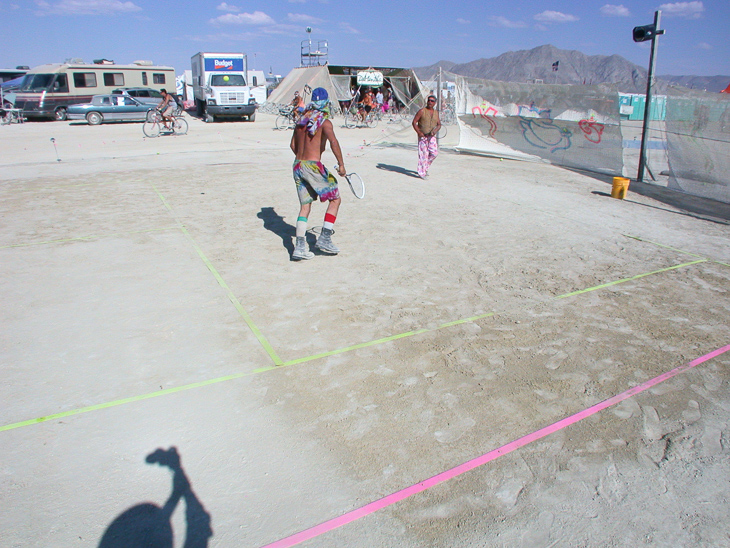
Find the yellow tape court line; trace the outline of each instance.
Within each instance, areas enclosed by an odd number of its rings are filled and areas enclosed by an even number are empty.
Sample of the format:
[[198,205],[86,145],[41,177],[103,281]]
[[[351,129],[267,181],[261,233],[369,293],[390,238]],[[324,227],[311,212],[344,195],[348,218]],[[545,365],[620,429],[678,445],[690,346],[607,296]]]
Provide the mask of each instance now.
[[[648,243],[660,247],[668,249],[684,254],[700,258],[705,258],[700,255],[684,250],[667,245],[661,243],[648,240],[635,236],[627,234],[623,234],[623,236],[632,239],[645,243]],[[711,259],[706,259],[712,262],[718,264],[725,266],[730,266],[730,264],[725,263],[717,260]]]
[[159,198],[170,213],[179,224],[180,229],[190,242],[198,255],[209,270],[213,275],[218,283],[226,292],[227,296],[271,359],[275,365],[281,365],[283,362],[276,352],[237,298],[211,262],[207,257],[186,228],[179,220],[171,207],[155,185],[152,185]]
[[[343,348],[306,357],[292,360],[275,365],[256,369],[249,372],[234,374],[149,393],[67,411],[46,416],[0,426],[0,432],[40,423],[97,410],[108,408],[184,391],[254,375],[274,370],[280,370],[284,367],[304,363],[318,359],[388,342],[467,323],[471,323],[495,315],[495,311],[445,323],[433,328],[425,328],[390,336],[367,342],[361,343]],[[609,287],[614,285],[639,279],[644,277],[674,270],[706,262],[706,260],[698,260],[642,274],[554,297],[550,300],[561,299]]]

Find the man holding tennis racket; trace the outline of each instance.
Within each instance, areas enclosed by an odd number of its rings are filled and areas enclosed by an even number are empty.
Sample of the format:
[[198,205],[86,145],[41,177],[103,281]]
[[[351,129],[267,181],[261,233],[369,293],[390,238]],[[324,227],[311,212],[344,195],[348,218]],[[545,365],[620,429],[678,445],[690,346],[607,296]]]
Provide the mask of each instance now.
[[436,96],[430,95],[427,100],[427,105],[418,111],[414,118],[412,125],[418,136],[418,160],[417,171],[419,176],[424,180],[428,175],[428,171],[432,163],[438,154],[438,141],[436,136],[441,127],[439,115],[438,111],[434,108],[436,104]]
[[306,233],[308,217],[310,213],[312,202],[318,198],[323,202],[328,201],[322,230],[315,245],[321,251],[328,254],[338,254],[339,250],[332,241],[333,228],[341,201],[337,180],[325,167],[321,162],[321,155],[324,151],[328,141],[338,163],[337,172],[340,176],[345,176],[346,172],[341,149],[330,120],[328,92],[322,87],[312,90],[312,101],[306,108],[295,128],[290,145],[295,155],[293,174],[301,206],[296,225],[296,244],[292,256],[292,260],[307,260],[315,257],[306,244]]

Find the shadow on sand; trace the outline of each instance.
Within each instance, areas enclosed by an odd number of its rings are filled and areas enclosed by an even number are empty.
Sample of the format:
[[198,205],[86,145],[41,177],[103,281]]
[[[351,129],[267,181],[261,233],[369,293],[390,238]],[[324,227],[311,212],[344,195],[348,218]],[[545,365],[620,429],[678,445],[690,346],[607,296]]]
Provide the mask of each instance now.
[[390,165],[388,164],[378,163],[376,166],[377,168],[382,170],[389,171],[405,175],[416,178],[420,178],[417,172],[412,170],[407,169],[399,166]]
[[130,547],[163,548],[172,548],[174,536],[171,521],[171,517],[179,501],[184,498],[185,502],[186,535],[183,548],[207,548],[209,539],[213,536],[210,516],[196,496],[180,463],[180,458],[175,446],[166,450],[158,449],[146,457],[146,462],[170,468],[173,473],[172,491],[163,508],[151,503],[143,503],[132,507],[120,514],[107,528],[97,548],[125,548]]
[[[631,180],[628,192],[624,201],[630,203],[716,223],[726,225],[730,224],[730,204],[706,198],[695,196],[658,185]],[[641,204],[630,199],[631,193],[641,195],[680,210],[675,211],[647,204]],[[571,171],[585,175],[612,185],[612,176],[572,169]],[[607,193],[595,191],[592,194],[610,197],[610,191]]]

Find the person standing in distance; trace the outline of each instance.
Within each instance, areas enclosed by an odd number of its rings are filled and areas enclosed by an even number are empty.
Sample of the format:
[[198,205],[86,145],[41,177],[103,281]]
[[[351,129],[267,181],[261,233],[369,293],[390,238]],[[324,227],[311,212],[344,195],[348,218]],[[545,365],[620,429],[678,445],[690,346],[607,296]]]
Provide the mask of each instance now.
[[327,91],[322,87],[312,90],[312,101],[307,107],[295,127],[290,146],[295,155],[293,167],[293,175],[300,203],[300,210],[296,225],[296,244],[291,260],[309,260],[315,255],[309,250],[306,241],[307,222],[311,209],[312,202],[318,198],[323,202],[328,201],[322,231],[314,246],[326,254],[338,254],[339,250],[332,241],[333,228],[341,201],[337,180],[320,161],[328,141],[338,163],[337,172],[340,176],[345,176],[346,172],[341,149],[330,120],[330,105]]
[[428,175],[428,171],[432,163],[438,154],[438,142],[436,135],[441,127],[439,115],[435,108],[436,102],[436,96],[430,95],[427,100],[427,105],[418,111],[413,120],[412,125],[418,136],[418,160],[417,171],[419,176],[424,180]]

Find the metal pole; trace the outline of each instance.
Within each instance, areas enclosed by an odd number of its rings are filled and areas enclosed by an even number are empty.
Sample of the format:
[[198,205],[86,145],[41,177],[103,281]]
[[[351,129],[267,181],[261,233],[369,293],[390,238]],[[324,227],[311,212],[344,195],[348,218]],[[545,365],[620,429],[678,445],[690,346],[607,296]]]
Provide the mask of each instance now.
[[[442,69],[443,68],[439,67],[438,80],[437,87],[438,85],[437,92],[437,110],[439,113],[439,118],[440,120],[442,101],[441,103],[442,89]],[[439,137],[438,139],[438,132],[436,136],[438,143]]]
[[659,30],[661,11],[656,11],[654,21],[655,34],[653,35],[651,49],[649,67],[647,78],[647,85],[645,111],[643,124],[637,180],[641,182],[644,178],[644,172],[646,164],[646,143],[651,109],[652,89],[654,77],[654,71],[658,42],[658,36],[661,34]]

